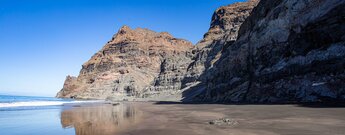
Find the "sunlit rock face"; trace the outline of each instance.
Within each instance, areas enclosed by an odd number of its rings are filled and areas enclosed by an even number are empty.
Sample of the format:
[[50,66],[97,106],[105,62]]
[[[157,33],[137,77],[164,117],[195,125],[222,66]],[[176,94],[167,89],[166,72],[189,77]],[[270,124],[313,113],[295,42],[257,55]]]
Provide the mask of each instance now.
[[[332,101],[336,102],[345,101],[345,20],[345,0],[261,0],[257,6],[240,28],[237,40],[232,44],[222,49],[222,54],[211,69],[202,75],[206,79],[203,83],[204,87],[204,91],[196,99],[200,101],[238,102],[253,102],[257,103],[264,102],[328,102]],[[224,39],[230,41],[232,39]]]
[[129,104],[121,104],[114,106],[110,105],[99,105],[83,107],[75,107],[62,111],[61,116],[61,123],[63,128],[75,128],[75,135],[113,135],[117,133],[121,132],[121,129],[128,128],[133,125],[139,122],[142,112],[136,109],[135,105]]
[[192,43],[185,40],[172,37],[169,33],[163,32],[159,33],[146,29],[136,28],[138,29],[132,29],[127,26],[123,26],[118,32],[107,44],[88,61],[84,63],[78,77],[72,77],[68,76],[66,80],[63,88],[57,95],[57,97],[92,99],[99,99],[112,98],[123,99],[127,97],[140,98],[146,98],[164,93],[173,93],[180,89],[181,85],[180,81],[186,71],[186,69],[191,60],[189,52],[193,46]]

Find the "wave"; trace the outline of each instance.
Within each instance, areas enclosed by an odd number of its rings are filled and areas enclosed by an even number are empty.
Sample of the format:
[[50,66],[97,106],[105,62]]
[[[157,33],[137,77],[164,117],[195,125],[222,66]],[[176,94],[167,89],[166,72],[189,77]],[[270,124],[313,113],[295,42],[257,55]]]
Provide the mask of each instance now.
[[0,108],[4,108],[19,107],[31,107],[48,106],[60,106],[68,104],[72,104],[89,103],[93,103],[100,102],[102,101],[94,100],[92,101],[36,101],[20,102],[4,103],[0,103]]

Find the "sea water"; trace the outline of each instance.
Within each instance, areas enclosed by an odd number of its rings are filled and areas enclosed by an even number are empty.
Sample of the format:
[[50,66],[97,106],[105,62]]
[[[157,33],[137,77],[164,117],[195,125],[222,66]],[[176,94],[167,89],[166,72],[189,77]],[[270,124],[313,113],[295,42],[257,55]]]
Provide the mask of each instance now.
[[98,102],[96,101],[79,101],[68,99],[62,99],[47,97],[38,97],[22,96],[18,96],[0,95],[0,135],[63,135],[71,135],[75,134],[75,128],[62,128],[61,121],[61,112],[69,105],[79,104],[91,102]]
[[33,109],[41,107],[56,106],[60,106],[68,104],[84,103],[91,102],[98,102],[96,101],[78,101],[70,99],[63,99],[48,97],[43,97],[23,96],[18,96],[4,95],[0,95],[0,110],[11,110],[16,109],[14,110],[21,109]]

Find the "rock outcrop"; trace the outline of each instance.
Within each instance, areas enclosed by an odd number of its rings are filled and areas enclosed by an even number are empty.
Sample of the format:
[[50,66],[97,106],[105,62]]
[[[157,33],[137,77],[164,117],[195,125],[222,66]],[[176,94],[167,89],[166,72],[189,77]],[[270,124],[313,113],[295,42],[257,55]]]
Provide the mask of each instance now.
[[[255,103],[280,102],[316,102],[345,101],[345,11],[345,1],[341,0],[309,0],[305,1],[299,0],[261,0],[257,7],[253,9],[252,13],[242,25],[239,31],[238,38],[234,43],[223,49],[220,58],[216,60],[215,65],[201,76],[207,79],[203,81],[204,89],[195,99],[202,101],[229,102],[251,102]],[[225,40],[232,41],[230,38]]]
[[140,28],[132,30],[127,26],[123,26],[118,32],[107,44],[88,61],[84,63],[78,77],[72,77],[68,76],[66,80],[63,88],[57,95],[57,97],[73,98],[94,99],[116,98],[121,99],[130,97],[137,98],[150,97],[162,93],[173,93],[181,89],[181,84],[179,80],[183,77],[187,67],[191,60],[189,52],[193,46],[190,42],[172,37],[169,33],[164,32],[158,33],[145,29]]

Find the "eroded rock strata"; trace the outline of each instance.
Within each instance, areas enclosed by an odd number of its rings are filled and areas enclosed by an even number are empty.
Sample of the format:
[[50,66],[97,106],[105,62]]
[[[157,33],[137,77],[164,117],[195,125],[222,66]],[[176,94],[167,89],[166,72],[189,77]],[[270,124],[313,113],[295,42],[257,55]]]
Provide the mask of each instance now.
[[222,50],[222,55],[211,70],[202,75],[207,78],[203,83],[205,91],[195,99],[203,101],[234,102],[252,102],[256,103],[267,102],[314,102],[345,101],[345,20],[345,1],[341,0],[310,0],[306,1],[296,0],[261,0],[257,7],[253,9],[252,13],[242,25],[239,31],[237,40],[227,48]]
[[63,89],[58,93],[57,97],[78,98],[84,98],[99,99],[112,98],[125,99],[126,97],[141,98],[151,97],[159,93],[172,94],[180,89],[180,81],[186,70],[184,69],[191,61],[189,50],[193,47],[191,43],[185,40],[174,38],[170,34],[165,32],[159,33],[140,28],[132,29],[127,26],[123,26],[118,32],[107,44],[88,61],[84,63],[78,77],[72,77],[68,76],[65,82]]
[[64,88],[58,93],[58,97],[93,98],[137,99],[155,99],[155,97],[165,97],[156,99],[161,100],[174,95],[180,98],[171,98],[177,100],[183,97],[183,101],[235,102],[269,103],[314,102],[345,101],[345,0],[309,0],[305,1],[297,0],[251,0],[247,2],[238,3],[218,8],[212,18],[210,29],[199,43],[193,47],[188,41],[174,38],[167,33],[158,33],[145,29],[132,30],[124,26],[103,49],[97,53],[84,65],[78,77],[67,77]]
[[204,76],[200,76],[209,71],[207,70],[213,67],[213,66],[223,53],[222,51],[229,46],[234,43],[237,38],[239,29],[242,24],[250,14],[252,10],[257,4],[259,0],[251,0],[247,2],[241,2],[218,8],[214,13],[212,17],[211,24],[208,32],[204,34],[204,38],[198,42],[192,51],[193,55],[193,61],[188,67],[187,72],[183,81],[183,85],[182,86],[187,88],[191,92],[186,92],[184,96],[186,100],[204,90],[204,87],[199,87],[200,83],[206,81]]

